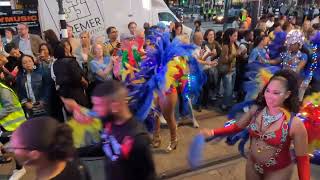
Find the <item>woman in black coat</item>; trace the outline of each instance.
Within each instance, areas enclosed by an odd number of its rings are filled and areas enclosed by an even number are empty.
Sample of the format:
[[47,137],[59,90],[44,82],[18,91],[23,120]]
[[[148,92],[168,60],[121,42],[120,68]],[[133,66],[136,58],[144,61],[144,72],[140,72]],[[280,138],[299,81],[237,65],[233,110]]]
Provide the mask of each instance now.
[[88,87],[88,83],[84,76],[83,71],[77,62],[75,57],[71,55],[72,50],[70,42],[66,40],[62,40],[55,50],[57,60],[54,62],[53,67],[54,75],[53,79],[54,79],[56,84],[56,88],[58,91],[59,95],[65,98],[71,98],[81,105],[85,107],[89,107],[89,100],[84,90]]

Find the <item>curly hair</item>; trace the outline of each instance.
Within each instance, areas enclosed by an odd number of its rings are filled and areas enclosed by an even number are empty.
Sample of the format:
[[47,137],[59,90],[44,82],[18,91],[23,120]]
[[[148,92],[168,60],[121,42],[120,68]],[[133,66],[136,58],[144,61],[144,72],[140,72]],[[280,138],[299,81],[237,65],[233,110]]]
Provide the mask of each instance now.
[[299,111],[299,107],[300,105],[298,95],[299,91],[299,87],[298,84],[299,78],[297,74],[294,71],[290,70],[281,70],[277,72],[276,72],[270,80],[259,94],[257,98],[256,99],[256,104],[258,105],[259,109],[262,109],[267,106],[265,98],[264,93],[270,82],[274,80],[278,80],[284,83],[286,90],[291,92],[289,97],[285,100],[283,104],[285,109],[289,111],[289,112],[298,113]]
[[50,117],[45,116],[33,118],[23,123],[16,131],[19,138],[24,146],[31,150],[36,150],[45,153],[47,158],[49,161],[66,160],[73,157],[75,152],[74,142],[73,144],[72,129],[66,124],[60,123],[56,120]]

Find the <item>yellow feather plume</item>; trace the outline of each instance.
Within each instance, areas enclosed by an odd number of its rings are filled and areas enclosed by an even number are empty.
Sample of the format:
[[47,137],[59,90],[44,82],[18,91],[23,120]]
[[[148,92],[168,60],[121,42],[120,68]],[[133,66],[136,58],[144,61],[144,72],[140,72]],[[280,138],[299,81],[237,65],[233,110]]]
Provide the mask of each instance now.
[[315,105],[320,105],[320,92],[316,92],[318,93],[313,93],[313,94],[306,97],[304,99],[303,103],[303,107],[304,107],[309,104],[311,103]]
[[266,87],[266,85],[270,80],[273,75],[273,74],[268,71],[265,69],[261,68],[259,71],[258,81],[260,84],[261,90],[265,85]]

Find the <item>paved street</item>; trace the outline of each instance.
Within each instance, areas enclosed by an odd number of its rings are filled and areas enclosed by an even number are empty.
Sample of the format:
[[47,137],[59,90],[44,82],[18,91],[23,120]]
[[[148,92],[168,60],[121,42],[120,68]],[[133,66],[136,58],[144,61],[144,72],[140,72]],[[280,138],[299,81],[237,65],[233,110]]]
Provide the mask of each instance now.
[[[223,142],[207,144],[204,150],[204,162],[213,164],[213,165],[199,170],[190,172],[186,158],[189,146],[193,136],[199,132],[199,129],[193,128],[191,124],[186,124],[188,125],[179,126],[178,130],[179,140],[179,144],[177,150],[169,154],[164,151],[168,143],[169,137],[169,129],[164,128],[161,133],[163,141],[161,148],[154,150],[154,159],[156,163],[157,172],[161,179],[169,179],[176,180],[180,179],[187,180],[205,180],[210,179],[233,180],[244,180],[245,159],[241,158],[236,158],[230,161],[223,161],[226,157],[230,157],[238,154],[237,147],[233,146],[228,146]],[[200,113],[196,113],[196,116],[199,121],[201,128],[210,128],[222,126],[226,119],[224,115],[216,111],[206,111],[204,110]],[[88,165],[94,180],[104,179],[103,168],[103,160],[95,158],[89,158],[84,161]],[[12,169],[13,164],[9,165],[0,165],[0,172],[0,180],[8,179],[3,175],[9,174]],[[313,179],[320,179],[320,172],[315,169],[319,167],[313,167]],[[21,180],[32,180],[34,173],[29,169],[27,175]],[[298,180],[296,171],[292,179],[293,180]]]
[[[210,29],[210,28],[215,30],[216,32],[218,31],[222,31],[223,29],[223,24],[215,24],[212,22],[201,22],[202,25],[200,26],[205,30]],[[185,25],[191,28],[193,28],[194,24],[193,26],[193,22],[188,22],[184,23]]]

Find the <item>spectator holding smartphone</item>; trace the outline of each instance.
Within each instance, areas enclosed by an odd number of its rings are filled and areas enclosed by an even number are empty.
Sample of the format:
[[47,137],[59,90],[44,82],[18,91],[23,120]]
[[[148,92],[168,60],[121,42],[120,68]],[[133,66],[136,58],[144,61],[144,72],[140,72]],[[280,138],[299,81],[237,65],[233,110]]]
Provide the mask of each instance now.
[[118,31],[115,27],[111,26],[109,27],[108,27],[106,31],[107,33],[108,38],[109,40],[104,44],[105,46],[105,55],[110,55],[110,57],[113,53],[114,52],[116,54],[114,51],[115,51],[120,48],[120,42],[118,40]]
[[[206,46],[204,41],[203,40],[203,36],[201,32],[199,31],[194,33],[193,40],[194,43],[197,47],[194,52],[194,56],[203,69],[209,79],[210,77],[210,69],[211,67],[215,67],[217,65],[217,61],[211,61],[211,59],[208,54],[212,53],[208,47],[209,46]],[[209,82],[208,80],[204,86],[196,106],[195,107],[196,110],[201,111],[201,106],[206,108],[208,104],[208,100],[210,84],[210,80]]]
[[40,66],[36,66],[33,57],[29,55],[24,55],[22,58],[23,73],[20,73],[17,79],[16,83],[18,95],[20,100],[28,117],[34,117],[47,114],[47,110],[50,88],[47,83],[49,82],[49,78],[46,73],[42,70]]
[[[212,63],[213,61],[215,65],[210,67],[208,70],[208,78],[207,82],[209,83],[208,86],[208,94],[210,94],[210,91],[212,91],[212,100],[216,100],[216,95],[219,89],[219,77],[217,67],[216,69],[217,62],[221,54],[221,49],[222,51],[221,45],[214,39],[216,39],[216,35],[214,30],[213,29],[209,29],[205,32],[204,36],[205,44],[208,48],[209,50],[207,56],[204,57],[204,59],[209,59]],[[206,101],[208,101],[209,97],[209,95],[208,96]]]

